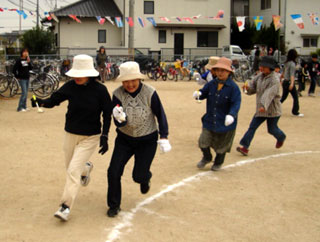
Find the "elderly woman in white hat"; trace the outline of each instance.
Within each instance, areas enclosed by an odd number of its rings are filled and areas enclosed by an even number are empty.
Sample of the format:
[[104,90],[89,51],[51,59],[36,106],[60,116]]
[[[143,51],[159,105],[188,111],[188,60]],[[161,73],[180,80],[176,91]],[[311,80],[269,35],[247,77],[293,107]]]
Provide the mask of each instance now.
[[241,93],[239,88],[232,79],[231,75],[233,71],[231,67],[232,61],[222,56],[213,67],[217,76],[216,78],[206,84],[202,89],[194,92],[193,97],[198,100],[207,99],[206,104],[207,102],[206,112],[202,118],[203,128],[199,140],[199,147],[203,153],[203,157],[197,165],[198,168],[204,168],[206,164],[210,163],[213,157],[209,148],[213,148],[216,154],[211,170],[218,171],[224,163],[226,152],[230,152],[234,137],[237,124],[237,118],[240,107],[241,99]]
[[129,61],[120,65],[120,74],[116,80],[123,84],[113,92],[112,102],[114,106],[113,113],[115,123],[117,127],[117,135],[112,157],[108,171],[108,187],[107,202],[109,207],[107,214],[110,218],[115,216],[120,212],[121,194],[121,178],[125,166],[130,158],[134,155],[134,166],[132,174],[134,181],[140,184],[140,190],[142,194],[146,194],[150,188],[150,180],[152,175],[150,168],[156,152],[157,144],[158,143],[162,152],[167,152],[171,150],[171,146],[168,140],[168,125],[165,112],[161,103],[159,96],[154,88],[140,81],[146,78],[140,71],[138,63],[133,61]]
[[211,56],[208,61],[208,62],[205,66],[206,72],[201,75],[199,74],[201,73],[196,73],[194,74],[194,78],[198,83],[200,85],[204,85],[215,78],[216,78],[216,74],[214,68],[212,68],[217,62],[219,59],[219,57],[215,56]]
[[[78,192],[80,185],[87,186],[90,179],[90,172],[93,166],[89,159],[98,145],[100,139],[100,148],[99,153],[104,154],[108,149],[108,136],[111,120],[112,105],[110,96],[106,87],[95,80],[99,74],[94,68],[92,56],[84,55],[76,55],[73,60],[73,67],[65,74],[74,79],[65,84],[47,99],[31,99],[34,108],[37,102],[39,106],[47,108],[52,108],[67,100],[69,103],[66,115],[65,128],[65,139],[64,143],[65,161],[67,173],[66,182],[61,200],[61,206],[54,216],[66,222]],[[101,113],[103,118],[103,124],[101,124]]]

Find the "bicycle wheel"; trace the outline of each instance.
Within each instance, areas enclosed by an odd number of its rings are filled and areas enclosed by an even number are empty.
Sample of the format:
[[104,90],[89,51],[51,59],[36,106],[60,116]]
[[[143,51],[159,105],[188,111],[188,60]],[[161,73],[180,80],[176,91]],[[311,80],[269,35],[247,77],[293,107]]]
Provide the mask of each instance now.
[[149,79],[153,79],[153,71],[152,70],[148,70],[147,73],[147,75]]
[[33,92],[36,96],[41,97],[41,98],[49,96],[51,93],[52,95],[54,85],[53,81],[45,74],[47,73],[40,73],[37,78],[33,80],[31,84],[31,88]]
[[0,93],[1,93],[5,92],[8,88],[8,83],[5,75],[1,74],[0,77]]
[[173,80],[175,76],[172,70],[169,69],[168,73],[167,71],[167,76],[168,80]]
[[8,86],[6,90],[5,91],[0,93],[1,96],[9,98],[15,96],[17,93],[19,89],[19,85],[18,81],[15,77],[11,76],[5,76],[4,78],[7,83]]

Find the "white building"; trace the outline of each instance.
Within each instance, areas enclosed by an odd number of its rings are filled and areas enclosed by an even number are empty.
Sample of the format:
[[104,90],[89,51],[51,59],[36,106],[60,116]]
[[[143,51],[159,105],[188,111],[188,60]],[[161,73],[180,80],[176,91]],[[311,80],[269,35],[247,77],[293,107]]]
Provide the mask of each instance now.
[[[129,32],[133,39],[133,47],[143,49],[146,53],[168,55],[168,56],[179,55],[206,55],[220,54],[216,52],[221,50],[222,45],[230,45],[230,17],[231,1],[219,0],[169,0],[153,1],[135,0],[134,9],[133,13],[134,27],[129,27],[123,17],[129,17],[129,0],[83,0],[52,12],[58,17],[59,22],[52,21],[54,32],[56,36],[56,44],[62,54],[64,50],[69,52],[73,49],[85,48],[89,51],[97,50],[103,44],[108,50],[108,54],[114,47],[116,54],[122,49],[129,48]],[[111,16],[113,21],[115,17],[122,17],[124,27],[121,29],[107,21],[101,26],[97,21],[95,16]],[[215,17],[219,10],[224,10],[224,17],[220,19],[213,19],[207,17]],[[184,18],[189,16],[194,23],[193,24],[185,20],[178,21],[176,17]],[[69,17],[69,13],[75,15],[82,21],[78,23]],[[157,25],[155,28],[146,18],[153,17]],[[137,19],[140,16],[145,22],[145,27],[141,27]],[[159,17],[167,17],[171,22],[162,21]],[[192,18],[198,15],[198,19]],[[133,33],[128,30],[132,28]]]
[[[263,16],[264,18],[263,23],[268,27],[272,21],[272,15],[280,15],[283,26],[281,29],[281,35],[286,45],[287,49],[295,48],[299,54],[304,55],[309,55],[311,51],[315,51],[319,46],[320,25],[313,25],[307,13],[317,13],[320,18],[320,9],[319,0],[303,0],[305,1],[297,0],[250,0],[249,5],[249,13],[250,17],[255,16]],[[304,29],[299,29],[290,16],[293,14],[301,14],[304,24]],[[279,4],[280,6],[280,12],[279,9]]]

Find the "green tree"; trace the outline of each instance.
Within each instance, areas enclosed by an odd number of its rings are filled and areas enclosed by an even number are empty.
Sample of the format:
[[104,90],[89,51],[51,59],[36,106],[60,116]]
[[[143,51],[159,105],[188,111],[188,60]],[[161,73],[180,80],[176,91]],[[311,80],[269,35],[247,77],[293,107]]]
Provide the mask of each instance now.
[[52,32],[47,30],[45,30],[42,28],[36,27],[24,33],[22,37],[22,41],[24,48],[28,48],[30,54],[48,54],[53,53],[54,41],[54,36]]

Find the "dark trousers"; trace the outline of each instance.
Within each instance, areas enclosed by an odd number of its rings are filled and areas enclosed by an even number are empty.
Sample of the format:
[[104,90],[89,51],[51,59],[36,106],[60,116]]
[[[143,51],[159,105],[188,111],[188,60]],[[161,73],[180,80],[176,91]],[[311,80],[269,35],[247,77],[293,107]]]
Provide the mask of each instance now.
[[279,128],[277,124],[279,120],[280,117],[272,117],[274,118],[268,117],[253,117],[248,130],[240,141],[240,144],[244,147],[248,149],[254,136],[255,132],[260,125],[266,120],[267,122],[268,133],[272,134],[277,140],[277,141],[281,142],[285,140],[286,136]]
[[301,77],[300,79],[299,77],[298,84],[298,92],[301,92],[305,90],[305,82],[306,78],[305,77]]
[[[216,153],[216,156],[214,161],[214,165],[222,165],[224,162],[226,153],[220,153],[222,154]],[[201,148],[201,150],[203,154],[203,158],[207,161],[211,161],[212,159],[212,153],[211,155],[210,147],[206,148]]]
[[316,83],[316,77],[317,79],[316,74],[315,76],[311,76],[310,85],[308,92],[308,94],[313,94],[315,93]]
[[149,139],[145,140],[139,140],[131,139],[127,138],[122,135],[118,135],[115,141],[115,146],[113,152],[112,158],[108,170],[108,186],[107,203],[110,208],[119,208],[121,201],[121,177],[123,174],[124,168],[130,158],[134,155],[134,166],[132,174],[134,181],[138,183],[148,183],[152,175],[150,171],[150,167],[156,152],[157,146],[157,133]]
[[298,94],[295,85],[293,86],[292,90],[289,90],[290,82],[285,80],[284,82],[283,80],[283,91],[282,96],[280,102],[283,103],[286,99],[287,98],[289,93],[290,93],[293,99],[293,103],[292,114],[294,115],[298,115],[299,113],[299,103]]

